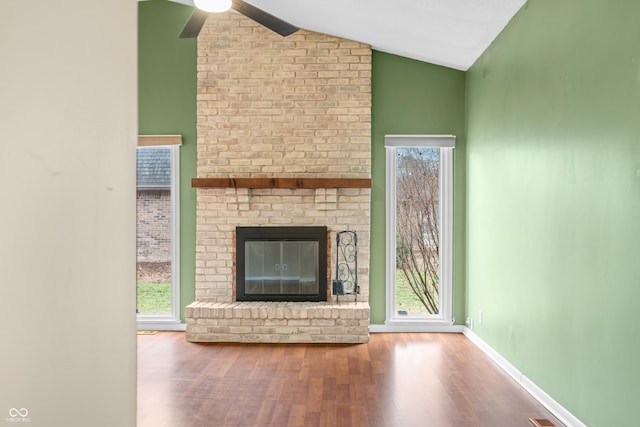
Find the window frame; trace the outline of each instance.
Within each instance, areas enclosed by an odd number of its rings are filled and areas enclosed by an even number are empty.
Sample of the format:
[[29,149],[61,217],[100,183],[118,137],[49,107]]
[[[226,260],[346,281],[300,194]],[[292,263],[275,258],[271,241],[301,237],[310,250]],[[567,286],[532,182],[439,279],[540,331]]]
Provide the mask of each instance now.
[[181,320],[180,315],[181,308],[180,305],[180,149],[181,145],[175,144],[160,144],[156,145],[146,144],[139,144],[137,149],[160,148],[171,150],[171,211],[172,219],[171,223],[172,249],[172,254],[171,273],[172,277],[171,296],[171,312],[165,315],[137,313],[136,316],[137,328],[142,330],[151,328],[172,330],[171,325],[175,326],[180,325]]
[[[385,324],[390,326],[405,325],[453,325],[453,283],[452,279],[453,257],[453,150],[455,146],[455,135],[385,135],[386,187],[386,316]],[[396,309],[396,192],[397,148],[425,148],[432,147],[440,149],[439,189],[440,201],[439,211],[440,221],[440,229],[439,244],[441,249],[439,255],[440,259],[439,274],[439,313],[432,315],[398,315]]]

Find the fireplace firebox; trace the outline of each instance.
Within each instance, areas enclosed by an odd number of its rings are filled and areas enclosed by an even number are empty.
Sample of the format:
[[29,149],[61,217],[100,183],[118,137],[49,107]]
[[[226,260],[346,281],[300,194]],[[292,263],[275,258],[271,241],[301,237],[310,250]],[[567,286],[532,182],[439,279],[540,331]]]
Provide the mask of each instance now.
[[236,300],[241,301],[327,301],[327,227],[268,227],[236,227]]

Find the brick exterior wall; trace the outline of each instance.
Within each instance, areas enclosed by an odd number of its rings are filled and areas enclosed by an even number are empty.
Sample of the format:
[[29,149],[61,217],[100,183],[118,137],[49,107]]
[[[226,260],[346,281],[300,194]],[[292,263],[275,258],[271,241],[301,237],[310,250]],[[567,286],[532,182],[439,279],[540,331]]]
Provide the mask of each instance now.
[[[368,45],[302,30],[285,39],[237,13],[224,13],[210,16],[198,39],[198,177],[302,177],[325,178],[369,178],[371,161],[371,50]],[[370,189],[197,189],[196,279],[196,300],[203,303],[233,303],[234,246],[233,235],[236,226],[326,225],[331,235],[331,246],[335,247],[335,233],[344,230],[356,230],[359,238],[359,282],[361,289],[359,309],[368,322]],[[188,330],[196,321],[188,319]]]
[[172,249],[171,200],[170,191],[166,190],[137,190],[137,238],[136,245],[138,262],[169,262],[172,258]]

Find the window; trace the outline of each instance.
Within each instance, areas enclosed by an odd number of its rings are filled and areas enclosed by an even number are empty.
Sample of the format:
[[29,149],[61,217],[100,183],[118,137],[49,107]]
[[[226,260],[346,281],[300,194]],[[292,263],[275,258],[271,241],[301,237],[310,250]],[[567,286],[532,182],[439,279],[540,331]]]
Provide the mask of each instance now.
[[452,180],[454,136],[390,135],[385,137],[386,159],[386,197],[387,309],[386,324],[431,323],[452,324],[452,201],[453,191]]
[[137,299],[137,319],[139,327],[145,328],[154,323],[164,324],[180,322],[179,250],[179,145],[165,145],[163,146],[143,146],[137,148],[137,240],[136,249],[137,279],[136,283]]

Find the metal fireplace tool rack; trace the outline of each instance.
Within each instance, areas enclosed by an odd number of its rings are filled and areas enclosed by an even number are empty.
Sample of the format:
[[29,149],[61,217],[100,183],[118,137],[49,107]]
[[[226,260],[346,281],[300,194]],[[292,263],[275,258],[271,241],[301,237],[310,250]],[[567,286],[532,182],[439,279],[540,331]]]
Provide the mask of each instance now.
[[336,269],[335,278],[332,282],[332,293],[335,295],[339,304],[339,296],[344,295],[354,295],[357,302],[357,296],[360,292],[357,275],[358,269],[358,239],[356,231],[343,231],[336,234]]

